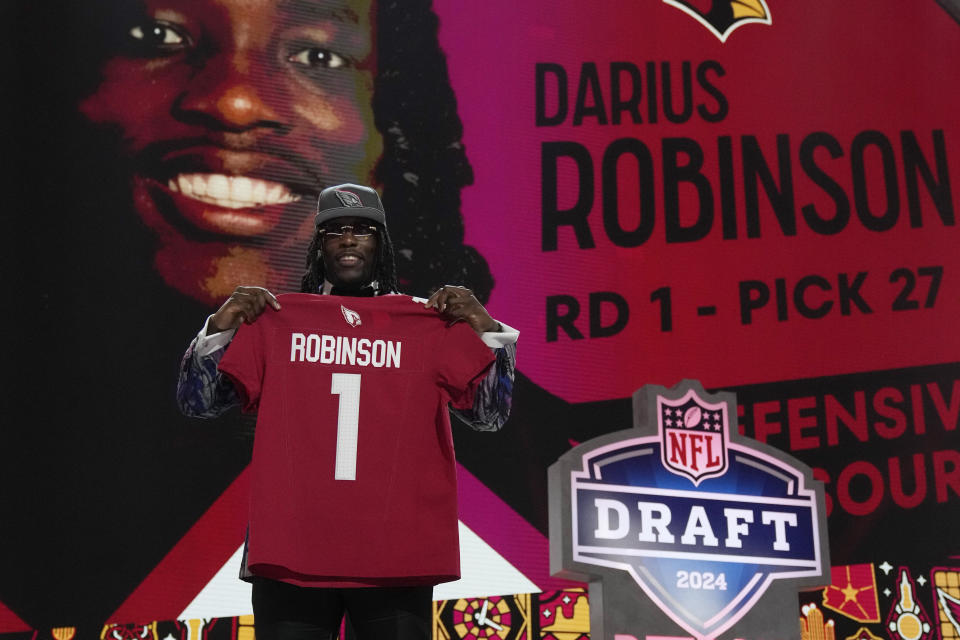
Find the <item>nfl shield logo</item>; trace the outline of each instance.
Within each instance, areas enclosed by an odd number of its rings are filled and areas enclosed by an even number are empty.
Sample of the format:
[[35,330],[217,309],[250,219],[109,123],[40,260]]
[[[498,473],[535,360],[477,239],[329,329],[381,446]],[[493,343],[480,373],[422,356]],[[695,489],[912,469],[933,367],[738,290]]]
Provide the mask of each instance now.
[[704,479],[723,475],[728,467],[727,445],[729,438],[729,427],[726,403],[711,404],[700,398],[694,389],[690,389],[682,398],[670,399],[663,395],[657,395],[657,408],[658,430],[662,442],[661,453],[663,465],[668,471],[688,478],[697,486]]

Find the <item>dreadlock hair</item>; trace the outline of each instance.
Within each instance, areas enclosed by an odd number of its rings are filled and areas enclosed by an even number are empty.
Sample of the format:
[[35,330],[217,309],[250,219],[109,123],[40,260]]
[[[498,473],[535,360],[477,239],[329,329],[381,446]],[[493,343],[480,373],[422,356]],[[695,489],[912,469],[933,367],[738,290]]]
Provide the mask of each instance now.
[[[376,266],[373,279],[378,282],[380,293],[399,293],[399,289],[396,270],[394,246],[386,227],[378,224],[374,224],[378,231],[377,237]],[[318,227],[314,233],[307,251],[306,262],[306,270],[301,281],[301,293],[318,293],[325,279],[325,272],[322,255],[323,232]]]
[[396,241],[399,280],[407,293],[427,297],[436,287],[446,284],[460,284],[471,288],[479,300],[486,303],[494,285],[487,262],[474,248],[463,244],[464,238],[460,190],[473,182],[473,173],[461,141],[463,130],[444,55],[438,43],[438,20],[432,9],[430,0],[379,0],[376,10],[377,75],[374,84],[373,106],[375,125],[383,137],[384,151],[375,171],[375,178],[382,187],[383,200]]

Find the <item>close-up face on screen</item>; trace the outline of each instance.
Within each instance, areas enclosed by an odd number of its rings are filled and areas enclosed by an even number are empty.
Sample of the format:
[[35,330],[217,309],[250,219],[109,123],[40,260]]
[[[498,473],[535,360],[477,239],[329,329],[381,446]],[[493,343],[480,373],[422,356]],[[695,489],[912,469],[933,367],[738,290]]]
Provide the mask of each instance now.
[[100,66],[101,81],[77,106],[83,117],[117,138],[121,160],[128,171],[132,210],[158,239],[154,265],[168,286],[210,305],[230,293],[238,280],[291,289],[301,274],[300,256],[310,237],[316,195],[322,187],[344,182],[370,183],[383,146],[373,121],[373,81],[376,70],[372,8],[368,2],[332,3],[280,2],[183,2],[139,2],[136,12],[129,10]]
[[[216,349],[228,350],[233,331],[211,321],[239,287],[263,287],[272,294],[385,293],[383,259],[392,255],[398,292],[425,298],[449,284],[473,293],[495,358],[499,408],[510,414],[500,430],[475,430],[454,410],[448,431],[435,429],[455,478],[462,579],[434,586],[433,638],[589,639],[591,588],[551,566],[552,468],[564,455],[638,424],[634,392],[648,384],[732,393],[728,426],[736,439],[793,456],[823,488],[830,574],[821,590],[801,593],[795,617],[808,624],[814,603],[837,638],[960,639],[953,602],[960,602],[960,456],[957,445],[960,385],[958,210],[960,206],[960,6],[956,0],[801,2],[786,0],[488,0],[14,0],[3,7],[14,118],[5,141],[11,181],[4,258],[13,293],[4,321],[8,355],[0,449],[0,639],[70,638],[245,639],[252,630],[250,585],[238,579],[246,541],[258,418],[231,406],[206,420],[184,415],[177,391],[201,335],[223,333]],[[314,224],[322,189],[348,183],[373,188],[384,212],[351,217],[325,237]],[[299,332],[392,340],[387,329],[346,304],[336,326]],[[670,491],[743,490],[733,478],[668,475],[651,456],[644,462]],[[363,393],[386,397],[399,417],[414,399],[400,382],[374,388],[366,379]],[[620,505],[597,506],[599,539],[627,530]],[[684,566],[684,582],[666,586],[686,598],[719,571]],[[921,604],[916,635],[902,631],[907,595]],[[672,566],[668,557],[658,569],[632,564],[628,587]],[[439,351],[410,338],[403,357],[415,361]],[[691,627],[681,625],[662,635],[685,638]],[[616,638],[639,640],[645,634],[631,627]],[[220,375],[215,362],[202,372],[208,381]],[[236,388],[203,393],[236,399]],[[350,278],[308,276],[342,269]],[[737,478],[757,478],[745,462]]]

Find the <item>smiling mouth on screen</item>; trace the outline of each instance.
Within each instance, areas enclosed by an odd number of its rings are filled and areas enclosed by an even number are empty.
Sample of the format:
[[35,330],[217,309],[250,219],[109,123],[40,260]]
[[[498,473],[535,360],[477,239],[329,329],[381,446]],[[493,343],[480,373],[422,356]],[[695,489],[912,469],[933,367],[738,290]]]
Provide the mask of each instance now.
[[279,223],[287,206],[301,201],[304,197],[281,182],[247,176],[207,172],[177,173],[162,185],[183,217],[202,229],[219,234],[252,237],[271,232]]
[[287,204],[299,200],[300,196],[291,192],[287,186],[281,183],[242,176],[233,176],[211,173],[194,173],[190,174],[180,174],[168,181],[168,188],[185,196],[205,203],[231,209],[239,209],[279,204]]

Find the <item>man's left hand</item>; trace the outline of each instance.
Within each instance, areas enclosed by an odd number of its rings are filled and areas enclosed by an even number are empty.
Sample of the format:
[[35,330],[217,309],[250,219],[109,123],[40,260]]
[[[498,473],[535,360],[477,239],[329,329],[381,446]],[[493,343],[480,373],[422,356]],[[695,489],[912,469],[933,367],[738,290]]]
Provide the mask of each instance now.
[[500,330],[500,325],[489,314],[470,289],[461,286],[449,285],[444,285],[433,294],[425,304],[425,308],[435,308],[440,314],[454,322],[463,321],[467,322],[478,335],[487,332]]

